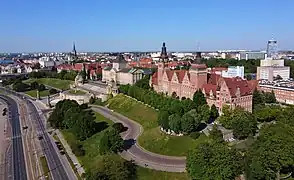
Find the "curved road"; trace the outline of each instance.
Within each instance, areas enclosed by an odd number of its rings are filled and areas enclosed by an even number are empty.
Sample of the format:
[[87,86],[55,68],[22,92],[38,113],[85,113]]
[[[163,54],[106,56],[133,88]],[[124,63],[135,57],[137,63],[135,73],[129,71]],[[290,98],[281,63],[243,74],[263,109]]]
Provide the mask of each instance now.
[[[126,151],[121,152],[121,156],[125,159],[129,160],[133,160],[140,166],[158,170],[166,171],[171,172],[185,172],[186,162],[185,157],[166,156],[153,153],[148,151],[143,148],[136,142],[131,148]],[[92,109],[97,112],[115,122],[120,122],[124,124],[129,129],[122,134],[124,140],[135,140],[141,135],[143,131],[143,127],[138,123],[128,118],[105,107],[99,106],[92,106]]]

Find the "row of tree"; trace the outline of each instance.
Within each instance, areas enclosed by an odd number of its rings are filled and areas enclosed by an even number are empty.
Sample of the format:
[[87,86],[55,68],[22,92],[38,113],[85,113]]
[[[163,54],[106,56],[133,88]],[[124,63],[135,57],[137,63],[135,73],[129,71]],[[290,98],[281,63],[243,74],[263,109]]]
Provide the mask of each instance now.
[[55,78],[65,80],[73,80],[71,81],[75,80],[76,75],[77,77],[78,72],[76,71],[68,71],[62,70],[62,71],[58,73],[55,71],[36,71],[32,72],[29,74],[29,78]]
[[137,83],[133,86],[129,85],[121,85],[119,90],[122,93],[126,94],[155,108],[159,109],[158,122],[161,127],[166,130],[172,130],[176,133],[182,132],[187,134],[196,131],[201,123],[208,123],[218,117],[218,110],[214,105],[210,108],[207,104],[205,97],[201,90],[198,90],[194,93],[193,100],[189,99],[184,99],[180,100],[174,96],[170,97],[162,93],[160,94],[150,89],[140,87],[147,87],[146,83],[142,83],[142,81],[138,81],[139,85]]

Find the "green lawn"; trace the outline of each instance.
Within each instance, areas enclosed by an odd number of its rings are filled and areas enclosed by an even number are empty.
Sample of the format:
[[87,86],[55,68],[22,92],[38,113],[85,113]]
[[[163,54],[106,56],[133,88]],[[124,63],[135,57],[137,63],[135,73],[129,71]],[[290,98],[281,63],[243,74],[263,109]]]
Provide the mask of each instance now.
[[175,173],[171,172],[157,171],[150,169],[139,167],[137,169],[138,180],[190,180],[190,179],[187,174],[188,173]]
[[85,91],[79,90],[69,90],[68,93],[76,95],[84,95],[87,93]]
[[42,84],[54,87],[54,88],[61,89],[65,90],[70,88],[70,84],[71,84],[74,82],[69,80],[64,80],[52,78],[41,78],[37,79],[29,79],[23,82],[26,83],[30,83],[34,81],[39,82],[37,83]]
[[206,141],[208,139],[205,135],[201,135],[198,139],[195,140],[187,136],[178,137],[176,136],[171,136],[164,133],[160,131],[157,122],[157,116],[158,112],[155,110],[146,106],[143,104],[125,96],[126,95],[119,94],[113,98],[108,101],[109,105],[108,107],[122,114],[139,123],[143,126],[144,130],[143,134],[138,139],[140,145],[147,150],[156,153],[165,155],[176,156],[184,156],[187,154],[188,150],[196,146],[198,143]]
[[40,159],[43,171],[43,175],[44,175],[46,180],[50,180],[51,179],[50,175],[49,171],[50,173],[47,161],[45,157],[46,156],[42,156],[41,158],[40,156]]
[[[80,161],[83,165],[85,169],[91,169],[91,167],[94,167],[97,160],[98,160],[102,157],[99,153],[99,146],[100,140],[103,134],[106,129],[104,131],[94,134],[93,136],[82,142],[81,143],[83,146],[86,153],[85,152],[85,156],[81,157],[78,157]],[[63,130],[62,132],[65,138],[68,142],[70,145],[73,141],[74,143],[76,140],[75,136],[69,131],[67,130]],[[109,127],[113,124],[113,122],[98,113],[95,113],[96,119],[97,122],[101,122],[103,121],[107,123]]]
[[[24,93],[32,97],[37,97],[37,90],[29,90],[31,91],[27,91]],[[49,90],[45,90],[43,91],[39,91],[40,98],[41,97],[45,97],[49,95],[49,93],[50,95]]]
[[[84,148],[85,152],[85,156],[81,157],[78,157],[78,158],[80,162],[86,170],[88,170],[94,168],[97,164],[97,163],[102,157],[99,153],[99,146],[100,140],[105,130],[104,131],[97,133],[83,142],[81,142]],[[187,173],[174,173],[159,171],[138,167],[137,170],[137,174],[138,180],[147,180],[151,179],[162,180],[188,180]],[[65,138],[69,143],[70,144],[71,142],[75,142],[76,140],[75,136],[69,131],[65,130],[62,131],[62,132]],[[97,112],[95,114],[97,122],[102,122],[102,121],[106,122],[110,126],[114,123]],[[121,157],[117,155],[117,158],[121,158]]]

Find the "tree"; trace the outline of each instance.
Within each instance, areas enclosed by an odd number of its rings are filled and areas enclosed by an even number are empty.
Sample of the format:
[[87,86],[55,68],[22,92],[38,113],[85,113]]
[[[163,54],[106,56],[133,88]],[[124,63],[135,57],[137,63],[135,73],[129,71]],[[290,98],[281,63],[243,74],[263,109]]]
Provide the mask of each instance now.
[[206,104],[204,104],[198,107],[199,118],[200,118],[202,122],[208,123],[210,119],[210,114],[211,114],[209,106]]
[[276,99],[275,95],[273,91],[269,92],[265,92],[264,95],[265,103],[276,103]]
[[223,142],[224,140],[223,141],[223,136],[222,132],[218,129],[216,125],[213,125],[213,127],[211,131],[209,133],[209,137],[217,142]]
[[51,95],[54,94],[58,93],[58,91],[56,89],[52,88],[49,90],[49,92]]
[[82,110],[79,106],[76,106],[72,107],[65,112],[64,117],[64,122],[65,128],[69,129],[74,127],[77,122],[77,117],[81,112],[82,114]]
[[184,113],[185,113],[195,108],[196,108],[195,103],[190,99],[183,99],[185,100],[181,100],[182,107],[184,111]]
[[94,134],[96,130],[95,125],[95,117],[94,117],[92,112],[90,111],[85,111],[85,110],[81,112],[83,113],[78,114],[76,118],[77,119],[75,124],[73,125],[72,130],[78,139],[82,141],[90,137]]
[[235,137],[239,139],[243,139],[246,138],[251,135],[252,136],[254,136],[257,130],[257,121],[254,116],[250,113],[246,111],[234,111],[232,119],[232,126],[234,138]]
[[265,126],[264,125],[260,132],[260,135],[250,148],[246,156],[245,160],[245,174],[247,179],[251,180],[275,179],[279,176],[281,171],[286,171],[285,174],[290,173],[289,168],[293,166],[294,158],[293,150],[294,146],[294,141],[293,137],[294,135],[294,131],[293,127],[283,123],[278,122],[278,123]]
[[21,82],[15,82],[12,87],[14,91],[21,92],[27,91],[29,89],[29,85],[26,84]]
[[44,91],[46,88],[44,84],[39,84],[38,89],[40,91]]
[[173,114],[175,114],[176,113],[180,115],[181,116],[183,115],[184,111],[184,110],[180,101],[176,100],[173,100],[170,107],[170,112],[168,113]]
[[33,81],[30,85],[31,90],[33,90],[38,89],[39,85],[39,83],[35,81]]
[[189,114],[193,117],[194,121],[195,130],[197,130],[199,127],[201,123],[201,119],[199,114],[197,113],[196,109],[193,109],[189,111],[188,114]]
[[169,117],[170,113],[169,115],[168,111],[162,110],[160,110],[158,116],[158,123],[162,128],[166,130],[170,129],[169,124]]
[[253,104],[253,109],[255,109],[257,105],[265,104],[264,103],[263,94],[256,89],[255,89],[253,93],[253,99],[252,106]]
[[194,118],[191,114],[192,113],[187,112],[189,113],[186,113],[182,116],[181,121],[181,127],[182,131],[188,134],[195,131],[196,130]]
[[99,151],[101,154],[105,154],[109,152],[113,152],[115,153],[119,152],[123,149],[124,143],[124,142],[119,133],[116,129],[112,128],[111,129],[106,131],[103,135],[100,141],[99,150]]
[[193,100],[195,104],[196,108],[205,104],[207,104],[205,97],[201,90],[200,89],[196,91],[193,96]]
[[169,121],[169,125],[170,129],[174,131],[174,132],[178,134],[179,133],[180,133],[182,129],[181,128],[181,116],[177,114],[173,114],[171,115],[170,115],[168,119]]
[[210,118],[214,120],[218,118],[219,117],[219,113],[218,110],[214,104],[213,104],[210,109]]
[[76,101],[72,100],[70,100],[66,99],[66,100],[59,101],[55,106],[55,108],[51,114],[48,119],[48,121],[52,127],[56,128],[60,128],[61,129],[65,128],[64,120],[64,116],[67,110],[68,110],[73,107],[78,107],[79,105]]
[[148,89],[146,90],[150,89],[149,83],[150,77],[150,75],[145,75],[142,79],[138,80],[135,84],[135,86],[139,87],[143,89]]
[[125,129],[124,125],[121,123],[115,123],[111,126],[118,131],[120,133],[124,131]]
[[101,160],[100,160],[96,163],[95,170],[92,170],[92,173],[87,173],[87,176],[91,178],[91,180],[119,180],[127,180],[125,179],[131,180],[135,180],[136,178],[136,165],[132,162],[134,161],[127,161],[113,154],[108,154],[103,156]]
[[214,179],[231,180],[238,176],[242,173],[242,158],[240,154],[233,148],[229,148],[225,145],[221,143],[201,143],[194,149],[188,152],[187,159],[186,168],[190,176],[193,180]]

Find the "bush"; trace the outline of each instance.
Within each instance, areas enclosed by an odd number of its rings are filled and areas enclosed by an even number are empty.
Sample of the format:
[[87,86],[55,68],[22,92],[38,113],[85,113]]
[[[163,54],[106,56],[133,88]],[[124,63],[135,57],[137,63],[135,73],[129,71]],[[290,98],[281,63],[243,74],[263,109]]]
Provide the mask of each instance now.
[[59,92],[57,90],[52,88],[52,89],[49,90],[49,93],[52,94],[50,95],[55,94]]
[[85,152],[82,145],[77,142],[73,143],[70,145],[73,153],[77,156],[80,157],[80,156],[84,156],[85,154]]
[[123,132],[125,127],[124,126],[122,123],[115,123],[111,126],[115,129],[120,133]]
[[38,82],[35,81],[30,84],[31,90],[33,90],[38,89],[39,85]]
[[189,136],[193,139],[198,139],[200,135],[200,133],[198,132],[192,132],[192,134],[191,132]]
[[91,97],[89,101],[90,104],[94,104],[95,102],[95,98],[93,97]]
[[44,84],[39,84],[38,89],[40,91],[44,91],[46,88]]

